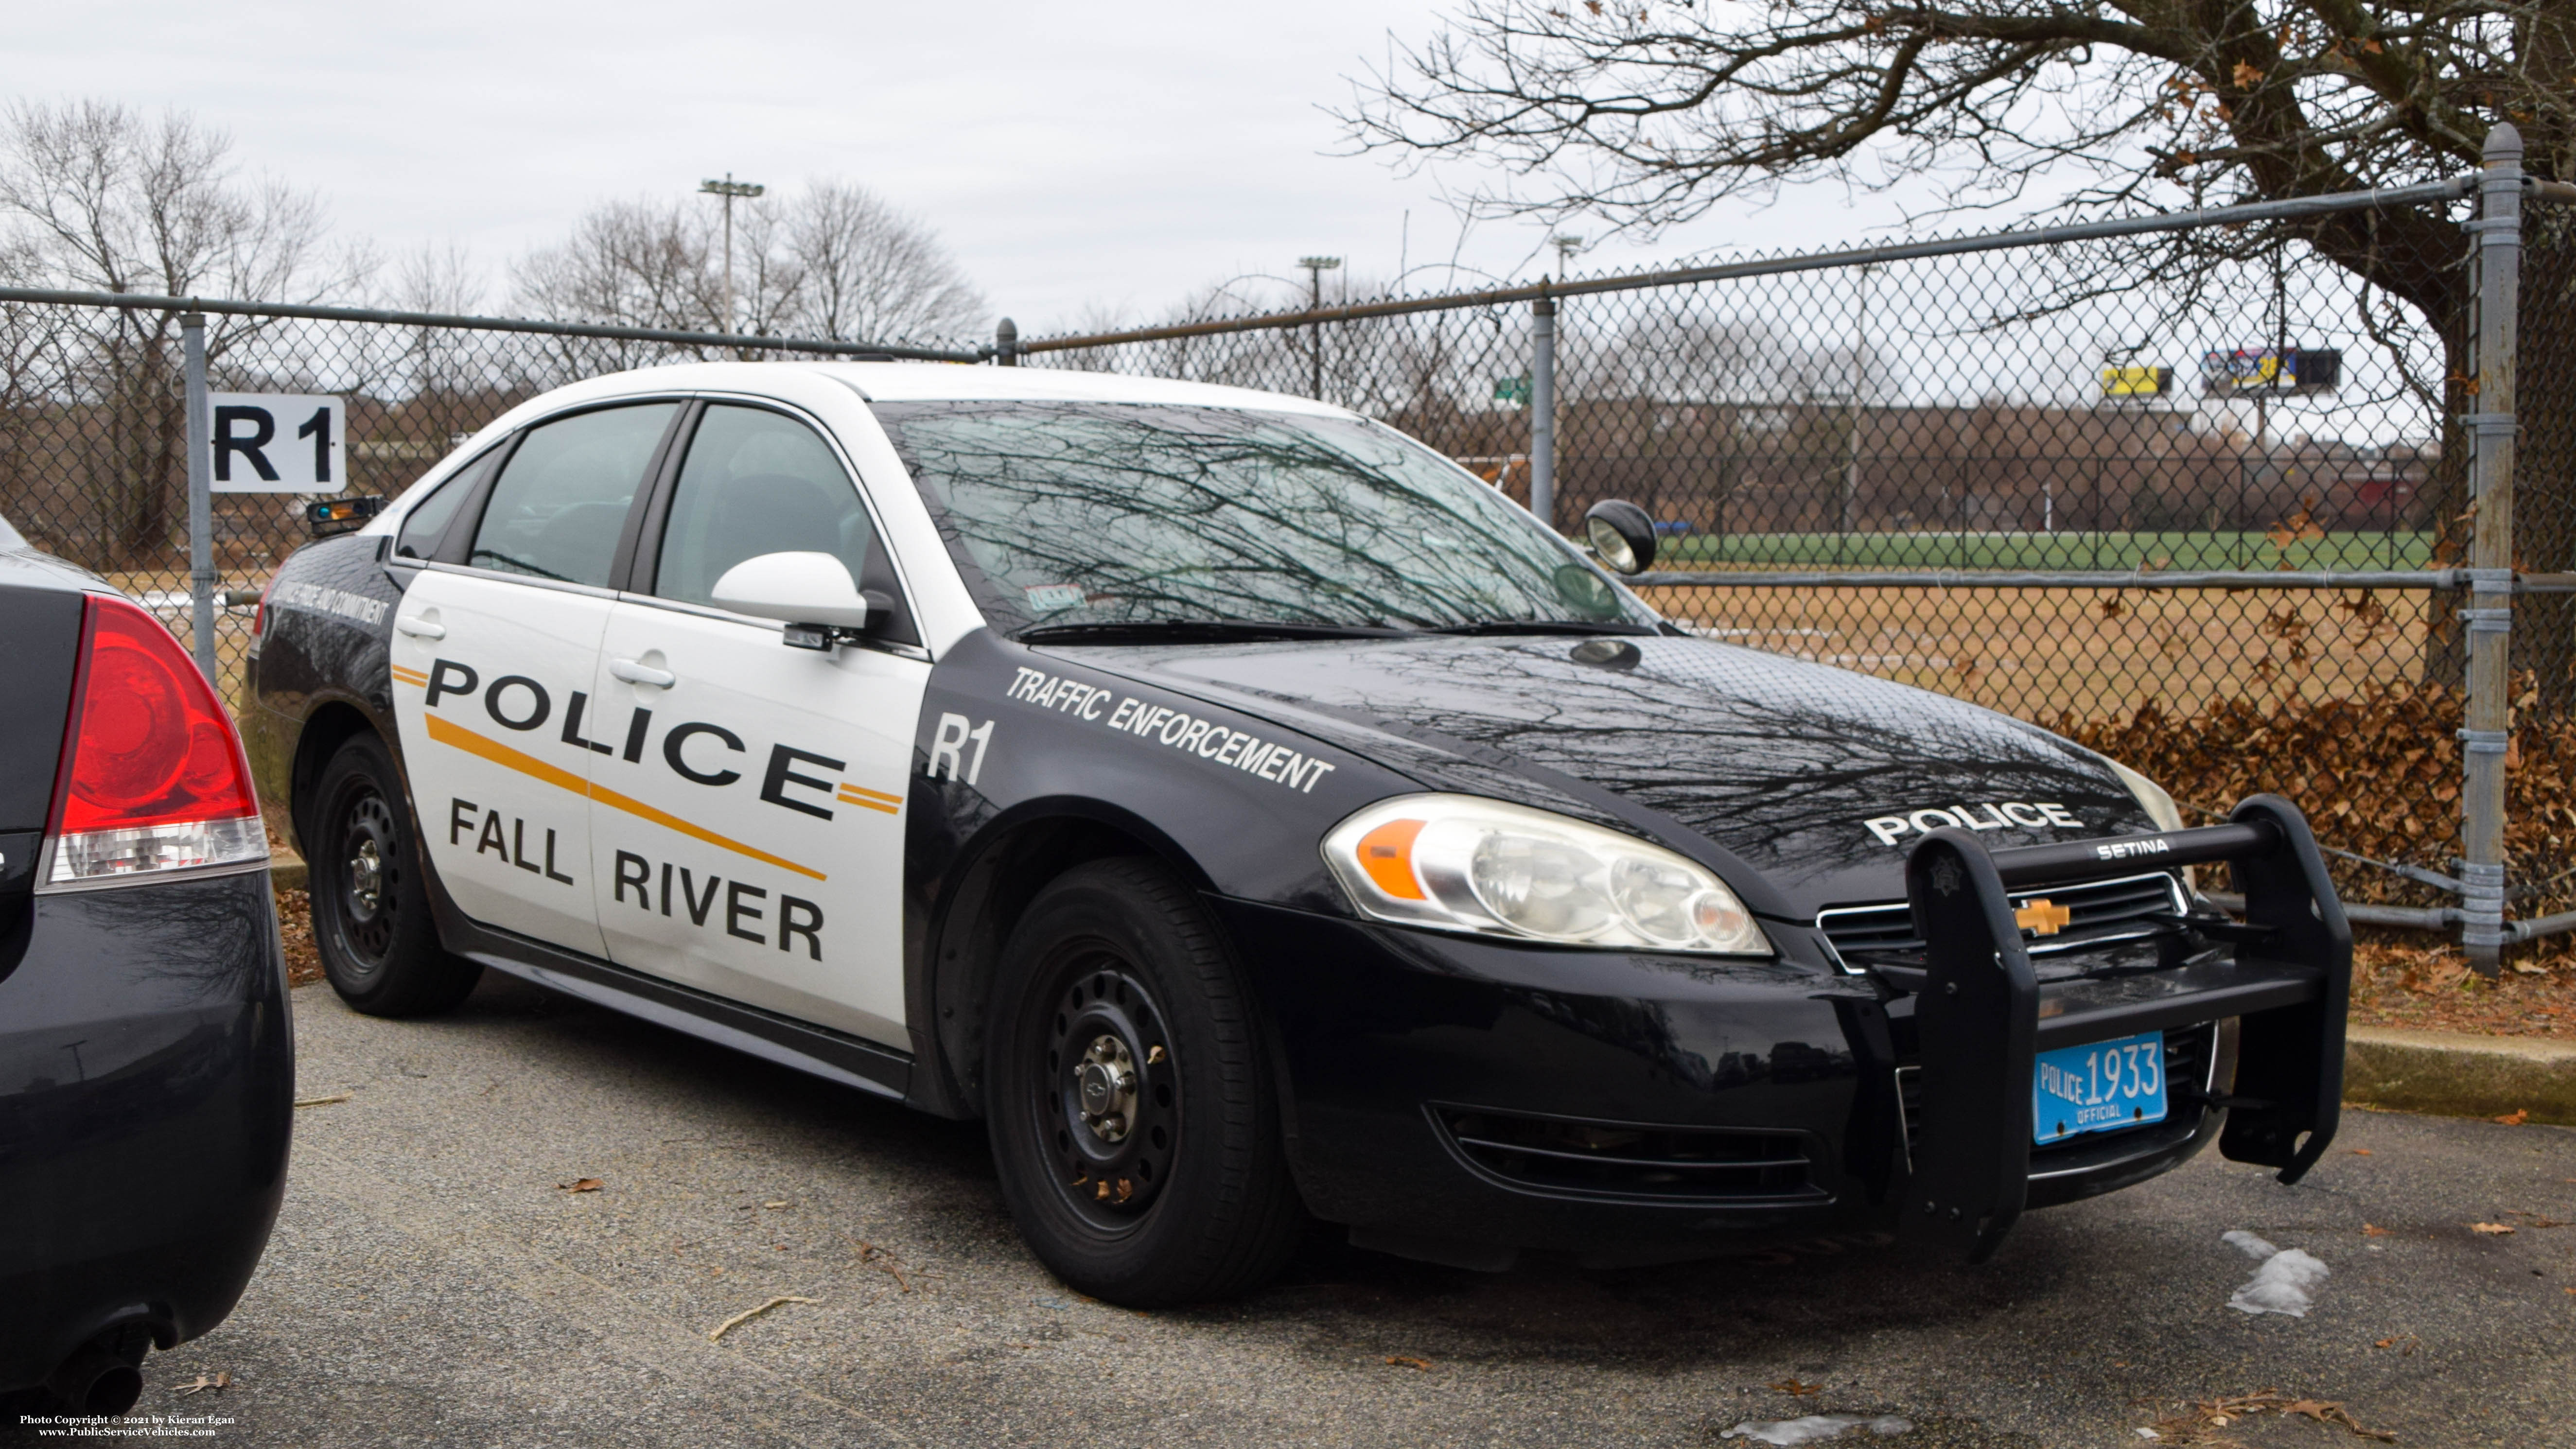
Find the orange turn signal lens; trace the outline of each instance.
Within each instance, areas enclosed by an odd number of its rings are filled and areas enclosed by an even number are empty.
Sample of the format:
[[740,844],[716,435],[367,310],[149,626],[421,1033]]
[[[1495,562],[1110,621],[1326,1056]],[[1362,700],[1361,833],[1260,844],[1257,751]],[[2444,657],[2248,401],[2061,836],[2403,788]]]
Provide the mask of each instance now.
[[1400,819],[1380,825],[1363,836],[1356,846],[1359,863],[1372,882],[1390,897],[1408,900],[1427,899],[1414,874],[1411,848],[1425,826],[1424,820]]

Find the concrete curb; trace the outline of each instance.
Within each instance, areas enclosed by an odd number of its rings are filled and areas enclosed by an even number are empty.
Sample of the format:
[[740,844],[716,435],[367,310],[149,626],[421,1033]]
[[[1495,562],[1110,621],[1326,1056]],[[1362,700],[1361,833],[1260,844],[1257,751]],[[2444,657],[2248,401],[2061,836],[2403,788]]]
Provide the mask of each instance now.
[[272,850],[270,871],[274,888],[279,890],[304,889],[307,883],[307,865],[294,851],[280,847]]
[[2355,1026],[2348,1031],[2344,1094],[2348,1102],[2402,1111],[2466,1117],[2495,1117],[2523,1111],[2533,1123],[2576,1125],[2576,1043],[2543,1039],[2495,1037]]

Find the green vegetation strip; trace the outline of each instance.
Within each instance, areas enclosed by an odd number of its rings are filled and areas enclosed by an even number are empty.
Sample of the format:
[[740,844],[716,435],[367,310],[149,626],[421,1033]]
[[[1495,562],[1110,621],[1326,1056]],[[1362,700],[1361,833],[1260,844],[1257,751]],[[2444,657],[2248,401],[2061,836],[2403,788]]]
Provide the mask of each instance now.
[[1679,536],[1664,540],[1657,560],[1659,567],[1854,568],[2009,570],[2290,570],[2313,571],[2414,570],[2432,567],[2433,537],[2424,531],[2355,531],[2294,538],[2249,531],[2034,533],[1781,533]]

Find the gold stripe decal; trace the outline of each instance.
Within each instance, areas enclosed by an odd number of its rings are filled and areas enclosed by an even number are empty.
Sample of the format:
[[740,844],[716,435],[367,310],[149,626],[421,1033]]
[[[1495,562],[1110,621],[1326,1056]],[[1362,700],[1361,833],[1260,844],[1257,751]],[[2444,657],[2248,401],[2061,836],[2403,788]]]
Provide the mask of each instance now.
[[704,842],[819,881],[828,880],[826,875],[704,828],[467,729],[432,713],[425,716],[430,739],[465,751],[550,784]]
[[902,803],[901,796],[873,790],[843,782],[839,787],[835,798],[840,803],[853,805],[888,814],[898,814]]
[[390,673],[397,682],[419,686],[425,686],[428,678],[426,674],[398,666],[392,666]]

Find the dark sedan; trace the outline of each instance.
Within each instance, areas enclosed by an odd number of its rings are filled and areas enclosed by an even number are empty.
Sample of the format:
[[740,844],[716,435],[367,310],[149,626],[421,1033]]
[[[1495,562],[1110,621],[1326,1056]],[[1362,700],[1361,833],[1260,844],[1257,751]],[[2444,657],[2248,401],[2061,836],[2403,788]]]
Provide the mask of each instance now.
[[292,1108],[292,1045],[265,836],[240,742],[215,692],[161,622],[98,578],[33,550],[3,522],[0,529],[0,865],[0,1405],[9,1413],[119,1414],[136,1401],[145,1353],[206,1333],[230,1312],[261,1256],[282,1196]]

